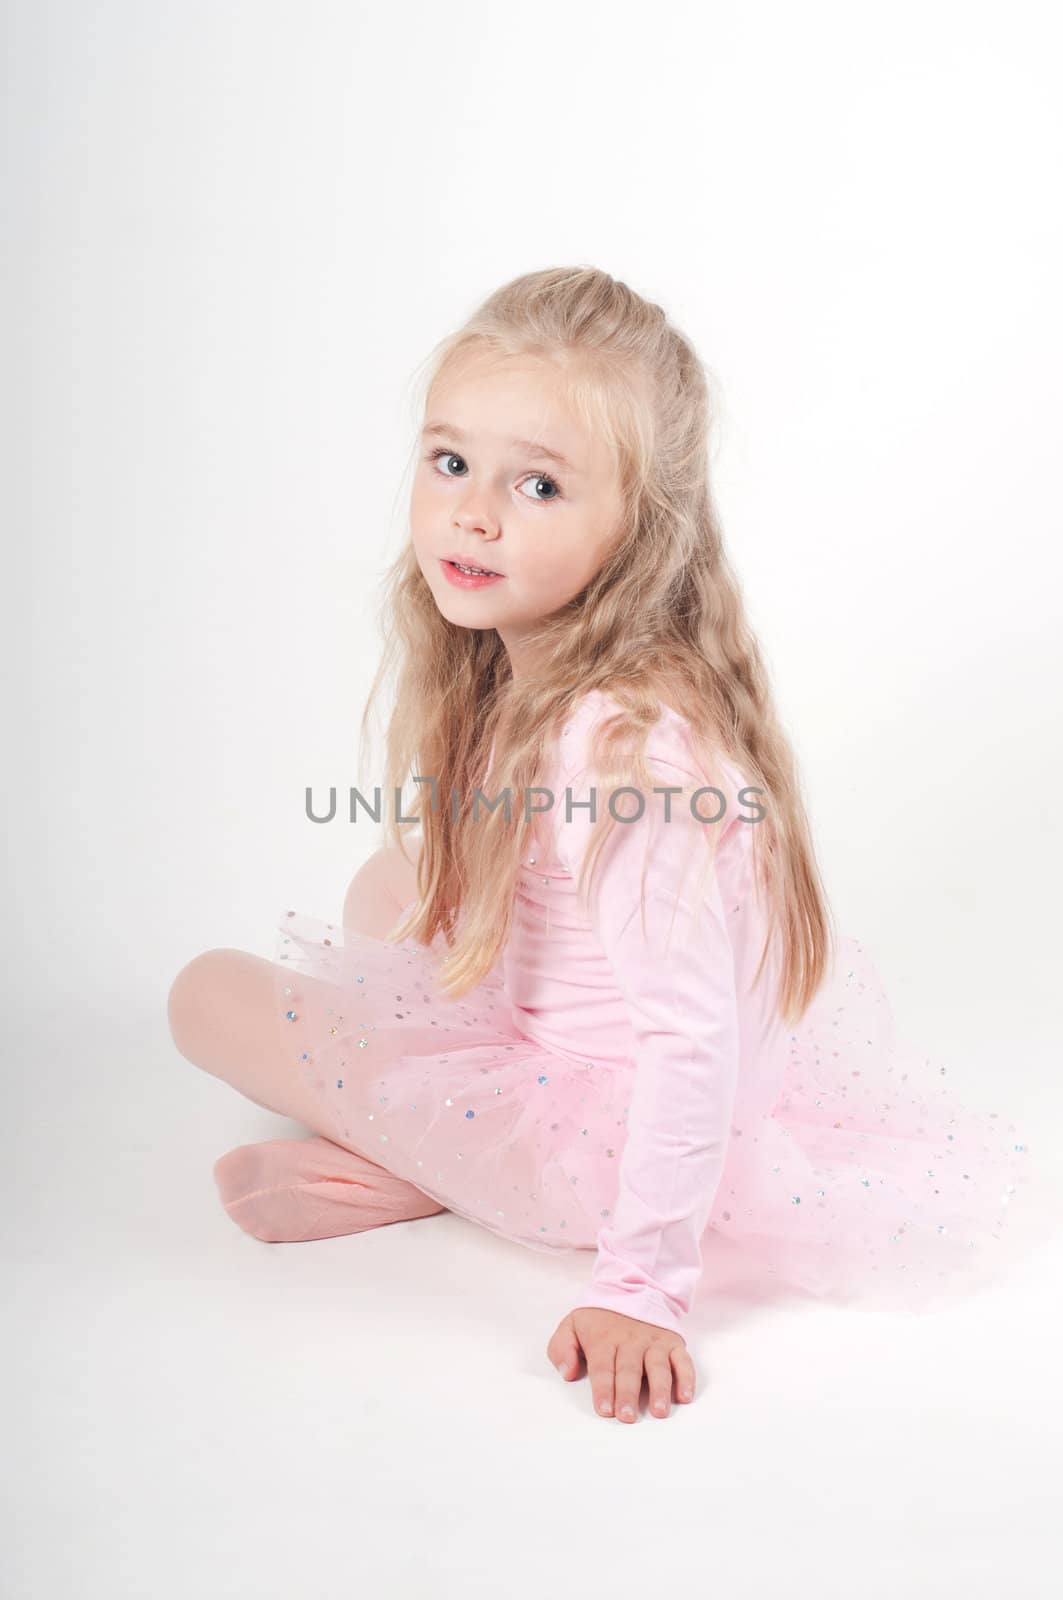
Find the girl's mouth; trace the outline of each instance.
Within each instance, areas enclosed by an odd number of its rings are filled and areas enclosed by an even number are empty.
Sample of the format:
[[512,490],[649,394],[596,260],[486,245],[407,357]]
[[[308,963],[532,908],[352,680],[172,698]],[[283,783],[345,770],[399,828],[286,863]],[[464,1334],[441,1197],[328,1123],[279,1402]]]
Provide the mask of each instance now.
[[479,588],[502,580],[504,575],[478,569],[467,569],[453,561],[443,558],[441,562],[444,571],[449,581],[456,586],[466,589]]

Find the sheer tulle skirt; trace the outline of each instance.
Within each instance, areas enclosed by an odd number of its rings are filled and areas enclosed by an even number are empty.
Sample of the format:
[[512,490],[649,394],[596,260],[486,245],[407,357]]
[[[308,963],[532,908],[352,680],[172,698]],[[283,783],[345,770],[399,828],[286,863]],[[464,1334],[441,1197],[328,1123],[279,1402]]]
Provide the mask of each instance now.
[[438,963],[446,948],[441,939],[428,949],[412,940],[394,944],[290,911],[281,918],[275,971],[277,1004],[291,1040],[291,1066],[320,1097],[319,1132],[403,1177],[455,1212],[502,1235],[543,1250],[591,1248],[614,1203],[632,1068],[561,1057],[520,1034],[514,1026],[499,967],[467,997],[456,1001],[440,993]]
[[897,1039],[891,1008],[874,963],[857,940],[842,937],[833,974],[788,1040],[782,1091],[766,1113],[754,1104],[736,1114],[727,1167],[713,1214],[713,1227],[734,1239],[773,1276],[822,1296],[884,1309],[919,1310],[942,1304],[1006,1272],[1048,1230],[1036,1212],[1030,1139],[1002,1104],[986,1110],[969,1105],[952,1084],[952,1068]]
[[[1029,1139],[1002,1106],[983,1112],[968,1108],[952,1089],[947,1066],[896,1044],[890,1007],[873,964],[859,943],[841,939],[835,970],[799,1026],[790,1033],[782,1085],[761,1102],[756,1080],[740,1085],[726,1161],[703,1240],[706,1256],[723,1236],[771,1280],[821,1296],[877,1308],[920,1310],[950,1299],[999,1273],[1036,1236],[1026,1198],[1031,1182]],[[320,1099],[318,1131],[411,1182],[449,1209],[505,1237],[547,1252],[592,1249],[615,1204],[635,1065],[560,1055],[516,1031],[498,967],[461,1001],[441,995],[437,970],[445,944],[393,943],[290,911],[280,917],[276,959],[276,1003],[290,1041],[291,1066]]]

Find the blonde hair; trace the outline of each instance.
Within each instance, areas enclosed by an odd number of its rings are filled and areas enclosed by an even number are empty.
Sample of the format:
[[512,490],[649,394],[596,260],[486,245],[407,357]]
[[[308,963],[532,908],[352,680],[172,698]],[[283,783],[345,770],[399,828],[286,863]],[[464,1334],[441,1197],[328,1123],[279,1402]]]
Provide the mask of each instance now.
[[[754,828],[754,868],[770,914],[758,979],[773,935],[781,941],[777,1011],[790,1025],[799,1020],[823,981],[831,953],[832,932],[792,749],[776,715],[768,678],[724,545],[709,483],[710,402],[706,373],[691,344],[661,309],[600,269],[578,266],[531,272],[502,286],[428,356],[426,388],[459,361],[532,356],[553,365],[569,404],[612,450],[623,512],[605,563],[582,591],[523,638],[543,668],[514,680],[506,649],[495,630],[459,628],[441,615],[409,541],[386,575],[382,612],[384,648],[361,723],[363,743],[374,698],[393,673],[395,700],[386,735],[386,794],[398,794],[411,774],[435,776],[437,804],[423,784],[408,807],[424,829],[417,873],[419,902],[390,936],[429,942],[442,932],[449,953],[440,970],[446,994],[463,996],[495,967],[509,938],[516,885],[525,851],[537,838],[536,820],[495,811],[475,826],[465,826],[466,798],[484,784],[492,743],[491,796],[507,785],[515,796],[544,781],[544,768],[561,728],[585,694],[599,688],[619,701],[625,713],[599,730],[592,761],[605,778],[650,787],[641,752],[664,703],[685,718],[706,774],[722,751],[762,793],[766,815]],[[586,889],[615,819],[604,805],[580,882]],[[385,822],[387,840],[401,846],[404,827],[391,807]],[[704,829],[714,850],[717,827]]]

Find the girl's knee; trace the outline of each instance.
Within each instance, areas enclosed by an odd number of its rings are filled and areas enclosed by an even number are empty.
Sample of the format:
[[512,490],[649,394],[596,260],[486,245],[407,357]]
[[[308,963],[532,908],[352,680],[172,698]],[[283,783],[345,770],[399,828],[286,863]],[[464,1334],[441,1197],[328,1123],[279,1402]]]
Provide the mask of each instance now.
[[204,1066],[211,1051],[205,1048],[217,1035],[218,1026],[233,1003],[234,991],[246,962],[255,959],[236,949],[218,948],[200,953],[187,963],[174,978],[168,994],[167,1013],[172,1038],[180,1053],[198,1065]]
[[343,909],[343,926],[381,938],[385,937],[397,923],[402,913],[417,895],[417,863],[420,846],[418,841],[410,840],[406,842],[409,860],[396,845],[384,846],[372,854],[355,875],[348,888]]

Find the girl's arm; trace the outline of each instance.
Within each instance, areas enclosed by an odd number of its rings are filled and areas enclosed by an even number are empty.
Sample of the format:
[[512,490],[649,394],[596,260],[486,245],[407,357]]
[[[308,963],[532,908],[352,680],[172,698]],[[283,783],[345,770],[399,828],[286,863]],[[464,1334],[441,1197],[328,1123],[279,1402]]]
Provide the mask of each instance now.
[[[646,757],[654,786],[683,786],[687,795],[671,797],[671,821],[665,821],[665,797],[648,791],[640,820],[618,823],[600,858],[587,912],[627,1006],[635,1039],[636,1067],[614,1215],[601,1230],[589,1288],[577,1305],[613,1310],[676,1332],[692,1303],[701,1269],[700,1238],[707,1224],[724,1163],[737,1081],[739,1038],[733,954],[715,871],[704,886],[697,885],[705,857],[704,824],[691,815],[688,795],[705,782],[686,767],[650,752],[661,742],[652,733]],[[585,809],[566,822],[564,788],[555,798],[558,855],[576,879],[589,841],[590,819]],[[566,778],[574,801],[587,799],[594,777],[585,767]],[[640,886],[645,858],[645,933],[640,910]],[[608,805],[609,794],[597,783],[597,810]],[[618,813],[634,809],[629,795],[615,806]]]

